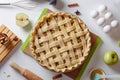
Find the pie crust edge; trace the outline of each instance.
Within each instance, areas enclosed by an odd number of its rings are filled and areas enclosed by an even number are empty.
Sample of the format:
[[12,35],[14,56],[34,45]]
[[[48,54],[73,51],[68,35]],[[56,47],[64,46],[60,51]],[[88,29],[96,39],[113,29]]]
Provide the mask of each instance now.
[[37,54],[36,56],[35,51],[33,48],[34,44],[33,45],[34,39],[35,38],[31,37],[30,40],[30,46],[32,53],[34,57],[40,65],[50,70],[58,72],[67,72],[75,69],[82,65],[85,61],[89,53],[91,45],[91,38],[90,33],[85,23],[79,18],[78,17],[68,13],[64,12],[56,12],[54,13],[50,13],[44,16],[39,20],[38,20],[31,33],[31,36],[35,36],[34,35],[35,33],[38,28],[39,28],[40,24],[44,22],[44,20],[45,20],[51,16],[53,16],[54,14],[54,16],[59,14],[64,15],[72,16],[73,17],[78,19],[79,23],[81,23],[85,28],[87,32],[86,36],[85,36],[87,39],[87,44],[88,42],[86,52],[83,58],[82,58],[80,63],[75,65],[76,66],[72,66],[71,68],[60,69],[62,70],[57,71],[53,69],[51,69],[45,66],[40,64],[37,58]]

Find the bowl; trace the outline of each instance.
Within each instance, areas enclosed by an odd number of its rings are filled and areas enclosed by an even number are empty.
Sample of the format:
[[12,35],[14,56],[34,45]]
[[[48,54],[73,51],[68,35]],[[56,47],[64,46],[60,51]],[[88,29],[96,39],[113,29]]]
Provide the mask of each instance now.
[[[92,74],[98,73],[97,74],[105,75],[105,73],[102,69],[98,68],[94,68],[90,70],[89,75],[89,79],[91,80],[95,80],[92,78]],[[99,79],[101,80],[105,80],[105,78],[103,79]]]

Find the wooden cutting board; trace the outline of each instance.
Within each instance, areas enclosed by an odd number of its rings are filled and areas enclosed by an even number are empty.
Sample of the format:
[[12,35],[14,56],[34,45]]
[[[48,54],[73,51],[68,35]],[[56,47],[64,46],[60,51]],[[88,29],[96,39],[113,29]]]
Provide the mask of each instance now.
[[[82,65],[76,69],[70,72],[64,73],[66,75],[70,77],[75,80],[76,78],[76,80],[80,80],[80,79],[86,68],[93,54],[97,47],[100,43],[101,40],[100,37],[99,37],[96,35],[92,33],[91,32],[91,37],[92,41],[91,39],[92,47],[88,57],[87,58],[84,64]],[[31,54],[31,52],[29,44],[30,35],[29,34],[26,40],[21,47],[21,50],[26,54],[32,57],[34,56]],[[46,8],[42,11],[42,12],[38,19],[39,19],[43,16],[47,14],[52,12],[52,11]]]
[[9,53],[20,41],[20,39],[10,30],[4,25],[1,25],[0,28],[0,33],[4,33],[7,34],[7,35],[10,39],[10,43],[7,45],[0,44],[0,63]]

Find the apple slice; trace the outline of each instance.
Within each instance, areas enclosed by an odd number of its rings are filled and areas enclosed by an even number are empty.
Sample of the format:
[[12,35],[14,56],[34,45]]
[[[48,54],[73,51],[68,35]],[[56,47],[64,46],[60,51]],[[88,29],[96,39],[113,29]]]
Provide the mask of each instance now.
[[16,16],[16,25],[21,26],[19,27],[24,27],[28,25],[29,23],[29,18],[27,14],[23,13],[17,13]]

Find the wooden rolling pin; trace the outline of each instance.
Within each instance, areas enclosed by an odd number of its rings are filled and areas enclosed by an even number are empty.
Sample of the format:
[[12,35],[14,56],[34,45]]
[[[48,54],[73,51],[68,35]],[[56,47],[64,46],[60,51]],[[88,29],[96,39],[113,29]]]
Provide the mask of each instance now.
[[32,72],[27,69],[21,67],[17,64],[13,62],[10,62],[9,65],[21,74],[28,80],[44,80]]

